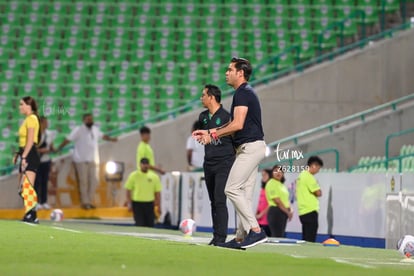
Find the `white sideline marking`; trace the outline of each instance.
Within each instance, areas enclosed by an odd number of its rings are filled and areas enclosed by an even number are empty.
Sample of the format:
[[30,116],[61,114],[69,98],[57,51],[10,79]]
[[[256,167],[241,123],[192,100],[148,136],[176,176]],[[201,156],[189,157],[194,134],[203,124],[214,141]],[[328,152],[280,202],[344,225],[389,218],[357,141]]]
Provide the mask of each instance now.
[[39,225],[37,224],[26,222],[22,222],[25,224],[31,226],[36,227]]
[[332,259],[336,262],[339,263],[351,265],[365,268],[375,268],[375,266],[368,265],[357,263],[352,262],[344,260],[345,259],[334,258],[330,258]]
[[183,235],[162,234],[152,233],[147,233],[125,232],[113,232],[109,231],[107,232],[103,232],[101,233],[108,234],[113,234],[118,235],[131,236],[149,239],[156,240],[164,240],[182,242],[191,243],[208,244],[209,240],[209,238],[197,237],[186,237]]
[[400,262],[405,263],[414,263],[414,259],[410,258],[405,258],[401,260],[400,261]]
[[400,265],[404,266],[411,265],[410,263],[406,262],[368,262],[371,264],[386,265],[397,265],[402,266]]
[[355,264],[355,263],[351,261],[361,262],[361,261],[374,265],[401,265],[403,266],[410,265],[410,262],[414,264],[414,260],[408,261],[404,261],[404,259],[400,261],[398,261],[392,258],[382,259],[382,261],[377,260],[379,259],[371,258],[362,258],[342,257],[331,257],[331,259],[337,260],[336,259],[344,261],[348,261],[350,263]]
[[295,255],[290,255],[291,257],[296,258],[304,259],[305,258],[309,258],[307,256]]
[[74,230],[60,227],[52,226],[52,228],[59,230],[70,232],[75,233],[83,233],[80,231]]

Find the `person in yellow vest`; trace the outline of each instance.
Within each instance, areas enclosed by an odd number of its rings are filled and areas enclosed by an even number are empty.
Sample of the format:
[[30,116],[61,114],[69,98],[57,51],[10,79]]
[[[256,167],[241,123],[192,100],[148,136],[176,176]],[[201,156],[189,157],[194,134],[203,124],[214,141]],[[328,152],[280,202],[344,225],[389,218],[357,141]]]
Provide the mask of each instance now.
[[269,207],[268,211],[267,216],[268,223],[272,237],[285,237],[285,233],[287,221],[292,219],[293,213],[290,207],[289,198],[289,192],[284,183],[285,182],[284,173],[279,165],[275,165],[272,170],[272,177],[267,183],[265,187],[266,197]]
[[161,200],[161,195],[160,193],[162,188],[159,176],[150,169],[149,159],[143,157],[140,161],[140,170],[135,171],[130,174],[125,184],[125,187],[127,191],[126,195],[129,212],[132,210],[136,226],[153,227],[155,218],[155,211],[161,214],[161,208],[160,204]]
[[314,175],[318,173],[320,169],[323,165],[323,161],[317,156],[312,156],[308,159],[307,166],[308,164],[308,169],[301,172],[296,183],[296,196],[298,207],[299,218],[302,225],[302,239],[311,242],[315,242],[318,228],[318,220],[319,204],[318,197],[322,197],[322,191]]
[[36,101],[30,96],[21,98],[19,108],[21,114],[25,115],[25,118],[18,131],[19,141],[19,150],[14,159],[15,165],[20,158],[19,177],[18,179],[19,183],[19,193],[23,199],[25,210],[25,214],[22,221],[30,223],[38,223],[36,210],[37,202],[37,195],[33,185],[34,185],[37,171],[40,164],[40,157],[38,152],[36,146],[40,140],[40,123]]
[[152,148],[149,142],[151,138],[151,132],[150,128],[144,126],[140,128],[140,132],[141,140],[139,144],[138,144],[136,156],[137,166],[138,171],[140,168],[140,160],[143,158],[147,158],[149,161],[149,168],[161,174],[165,173],[161,168],[156,166],[155,163],[154,153]]

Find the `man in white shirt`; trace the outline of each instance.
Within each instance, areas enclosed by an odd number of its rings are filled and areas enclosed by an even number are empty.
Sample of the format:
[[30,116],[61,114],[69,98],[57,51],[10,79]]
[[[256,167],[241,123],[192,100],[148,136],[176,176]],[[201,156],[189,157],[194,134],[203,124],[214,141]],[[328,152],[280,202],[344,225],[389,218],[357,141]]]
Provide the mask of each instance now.
[[[190,171],[198,171],[203,169],[204,157],[204,146],[199,143],[190,135],[187,139],[186,146],[187,153],[188,169]],[[202,129],[199,121],[197,121],[193,124],[191,133],[192,132],[198,129]]]
[[46,117],[42,116],[40,119],[40,124],[41,138],[38,145],[37,149],[40,156],[40,163],[38,171],[36,176],[35,183],[35,189],[38,195],[38,202],[37,209],[51,209],[50,205],[47,203],[49,175],[51,166],[51,159],[49,153],[54,151],[53,142],[55,135],[55,131],[48,130],[48,121]]
[[74,162],[79,182],[79,186],[81,201],[81,207],[84,209],[92,209],[96,207],[92,204],[95,194],[95,190],[98,183],[99,167],[99,151],[98,146],[99,138],[108,141],[116,142],[118,138],[113,138],[103,134],[97,126],[94,126],[93,117],[90,113],[83,115],[83,124],[74,128],[67,138],[66,138],[56,150],[61,150],[63,147],[71,142],[74,142],[73,160]]

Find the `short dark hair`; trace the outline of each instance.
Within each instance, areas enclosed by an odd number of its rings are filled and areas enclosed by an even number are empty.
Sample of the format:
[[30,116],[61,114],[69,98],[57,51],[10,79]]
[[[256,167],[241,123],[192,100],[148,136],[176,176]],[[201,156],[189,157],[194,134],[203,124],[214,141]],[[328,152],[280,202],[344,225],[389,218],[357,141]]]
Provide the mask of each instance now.
[[140,132],[141,136],[143,134],[150,134],[151,132],[150,128],[146,127],[148,126],[144,126],[140,128]]
[[141,159],[140,162],[142,164],[149,164],[150,163],[148,158],[145,158],[145,157]]
[[242,58],[237,57],[234,57],[231,59],[231,63],[235,63],[236,72],[237,71],[243,70],[245,80],[247,81],[249,80],[252,73],[252,67],[249,61],[249,60]]
[[210,84],[206,84],[205,87],[206,90],[207,88],[207,94],[214,97],[217,103],[220,103],[221,101],[221,90],[217,86]]
[[194,122],[192,128],[193,132],[194,130],[198,130],[202,129],[202,125],[200,121],[198,120]]
[[85,120],[86,117],[92,116],[92,113],[85,113],[82,118],[82,120]]
[[[279,170],[284,174],[284,172],[283,167],[281,165],[277,164],[274,166],[273,167],[271,171],[271,177],[273,177],[273,172],[276,168],[277,169]],[[280,181],[281,183],[285,183],[286,180],[283,174],[283,176]]]
[[313,156],[309,157],[309,158],[307,162],[307,165],[310,166],[314,163],[316,163],[322,167],[323,167],[324,164],[323,163],[322,159],[320,157],[316,156]]

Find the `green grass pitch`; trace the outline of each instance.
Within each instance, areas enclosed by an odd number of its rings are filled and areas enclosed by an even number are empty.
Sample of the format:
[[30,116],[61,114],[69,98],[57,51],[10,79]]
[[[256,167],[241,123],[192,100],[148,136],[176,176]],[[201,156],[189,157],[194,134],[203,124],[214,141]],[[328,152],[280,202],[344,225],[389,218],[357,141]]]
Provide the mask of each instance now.
[[346,246],[334,247],[324,247],[319,244],[286,245],[264,244],[242,251],[207,246],[209,234],[196,233],[193,239],[186,239],[177,231],[97,224],[68,221],[57,223],[42,220],[40,225],[30,225],[16,221],[0,220],[1,235],[0,240],[0,275],[216,275],[352,275],[414,275],[414,263],[401,262],[402,256],[395,250],[373,249]]

